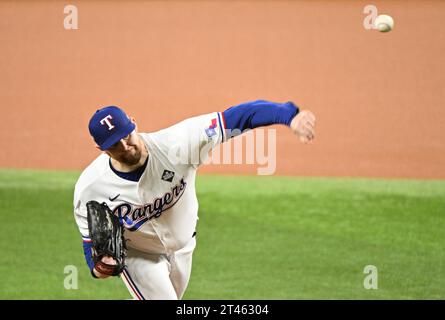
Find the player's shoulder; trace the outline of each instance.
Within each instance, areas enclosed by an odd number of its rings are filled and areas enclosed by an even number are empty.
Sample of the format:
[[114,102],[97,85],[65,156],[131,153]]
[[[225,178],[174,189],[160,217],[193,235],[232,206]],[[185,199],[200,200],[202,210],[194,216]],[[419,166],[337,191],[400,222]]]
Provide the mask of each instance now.
[[79,195],[84,191],[90,186],[103,177],[106,173],[107,166],[109,165],[109,157],[105,154],[101,154],[95,159],[83,170],[76,183],[75,188],[75,194]]
[[146,133],[141,133],[142,137],[146,140],[158,140],[164,141],[170,138],[177,140],[183,138],[187,133],[191,133],[198,130],[198,131],[209,126],[220,123],[220,119],[222,119],[222,112],[211,112],[211,113],[196,115],[182,120],[172,125],[157,131]]
[[198,115],[190,117],[170,126],[155,132],[141,133],[141,135],[146,142],[153,151],[158,151],[162,153],[169,152],[173,148],[179,146],[190,145],[190,143],[198,145],[203,138],[207,139],[217,135],[221,132],[223,132],[224,127],[222,124],[222,112],[213,112],[211,113]]

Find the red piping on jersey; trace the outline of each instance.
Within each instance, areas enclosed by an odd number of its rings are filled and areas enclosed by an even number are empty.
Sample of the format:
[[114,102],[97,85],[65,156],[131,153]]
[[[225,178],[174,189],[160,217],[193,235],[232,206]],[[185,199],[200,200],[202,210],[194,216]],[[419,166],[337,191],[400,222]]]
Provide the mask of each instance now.
[[224,113],[225,112],[221,112],[221,114],[223,126],[224,129],[227,129],[226,124]]
[[133,292],[139,300],[143,300],[143,299],[140,294],[139,294],[137,289],[131,280],[131,279],[125,270],[124,269],[123,273],[122,273],[130,287]]

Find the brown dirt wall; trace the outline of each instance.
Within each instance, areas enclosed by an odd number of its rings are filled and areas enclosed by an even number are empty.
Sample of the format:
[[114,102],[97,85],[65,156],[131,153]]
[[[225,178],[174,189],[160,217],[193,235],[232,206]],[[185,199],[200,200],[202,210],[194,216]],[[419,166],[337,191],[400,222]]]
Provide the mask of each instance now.
[[[389,33],[366,30],[363,26],[363,9],[368,1],[71,1],[78,8],[79,30],[65,30],[63,26],[65,1],[1,1],[0,6],[0,32],[1,48],[0,71],[1,122],[0,131],[0,168],[82,169],[98,154],[87,131],[88,119],[98,107],[111,104],[121,106],[137,119],[140,131],[155,131],[194,115],[222,110],[237,103],[258,99],[296,102],[301,108],[313,110],[317,117],[317,138],[312,145],[302,145],[286,127],[277,127],[277,174],[308,176],[359,176],[425,178],[445,178],[445,58],[445,1],[373,1],[381,13],[389,13],[395,20],[395,29]],[[203,167],[200,172],[254,174],[258,166],[246,165],[213,165]]]

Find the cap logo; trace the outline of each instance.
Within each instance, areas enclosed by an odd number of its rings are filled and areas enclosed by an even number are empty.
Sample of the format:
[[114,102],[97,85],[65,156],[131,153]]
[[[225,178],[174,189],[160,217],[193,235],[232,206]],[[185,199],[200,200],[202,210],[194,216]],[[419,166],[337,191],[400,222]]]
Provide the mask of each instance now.
[[101,120],[100,121],[101,125],[107,124],[106,125],[108,126],[108,130],[112,130],[115,126],[109,121],[113,118],[112,117],[111,115],[107,115],[106,117]]

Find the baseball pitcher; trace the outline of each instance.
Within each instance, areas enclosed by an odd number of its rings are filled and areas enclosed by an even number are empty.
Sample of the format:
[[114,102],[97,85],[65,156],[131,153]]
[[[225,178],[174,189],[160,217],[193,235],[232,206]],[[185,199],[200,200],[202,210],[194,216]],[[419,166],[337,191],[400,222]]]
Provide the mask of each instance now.
[[274,124],[282,124],[290,127],[303,143],[314,139],[315,116],[309,111],[301,111],[293,102],[279,103],[259,100],[234,106],[222,112],[216,112],[187,119],[166,129],[151,133],[139,133],[134,118],[129,118],[121,108],[110,106],[97,110],[89,121],[89,132],[102,153],[83,171],[75,186],[74,197],[74,216],[82,236],[85,258],[93,277],[102,279],[111,276],[120,276],[135,299],[181,299],[187,287],[191,272],[192,256],[196,243],[196,228],[198,217],[198,202],[195,190],[196,171],[212,148],[234,136],[233,132],[238,132]]

